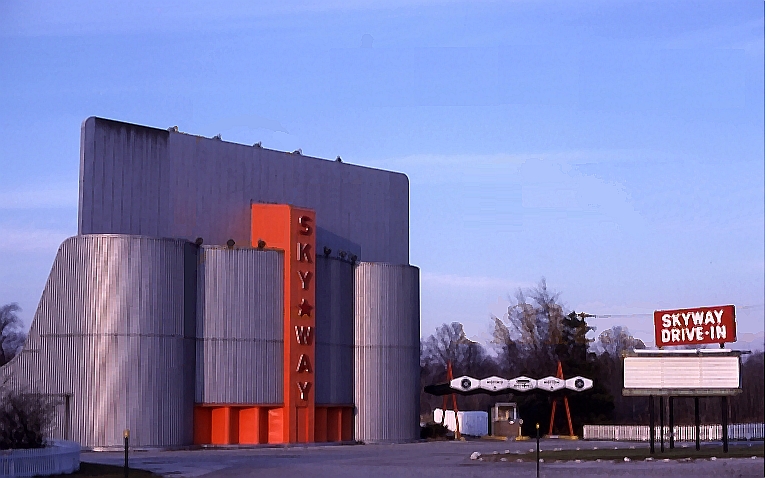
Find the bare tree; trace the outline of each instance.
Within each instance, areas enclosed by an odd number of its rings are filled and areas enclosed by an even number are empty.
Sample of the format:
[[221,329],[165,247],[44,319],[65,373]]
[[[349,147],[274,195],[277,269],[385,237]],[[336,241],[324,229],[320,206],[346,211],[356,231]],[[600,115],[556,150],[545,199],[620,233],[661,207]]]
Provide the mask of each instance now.
[[21,309],[17,303],[11,303],[0,307],[0,366],[4,365],[14,358],[21,350],[26,339],[26,334],[24,330],[24,324],[17,314]]
[[55,405],[50,398],[38,393],[30,393],[11,385],[6,381],[0,384],[0,450],[9,449],[24,449],[44,447],[53,424]]
[[625,326],[615,326],[610,329],[605,330],[598,335],[597,346],[601,353],[607,353],[613,357],[620,357],[623,352],[635,349],[645,349],[646,347],[643,341],[633,337]]
[[509,344],[514,343],[516,347],[515,352],[525,358],[530,367],[537,368],[552,368],[552,364],[556,363],[557,357],[556,347],[563,342],[566,315],[563,307],[559,302],[559,293],[553,293],[547,287],[546,280],[542,279],[536,287],[525,291],[519,289],[512,304],[508,308],[506,319],[507,323],[494,317],[494,345],[498,351]]
[[[468,338],[461,323],[455,322],[449,324],[444,324],[436,328],[434,333],[421,342],[421,376],[422,386],[446,381],[447,363],[452,363],[454,377],[465,375],[484,377],[497,373],[496,363],[487,353],[482,345]],[[478,410],[485,410],[491,402],[489,397],[482,395],[456,397],[459,407],[463,409]],[[421,393],[421,412],[426,412],[441,405],[443,397],[435,397]]]
[[454,374],[459,375],[471,373],[486,359],[486,353],[480,344],[468,338],[461,323],[455,322],[449,324],[444,324],[436,328],[435,333],[427,338],[422,345],[422,359],[428,361],[444,370],[450,361],[454,369]]
[[743,361],[742,372],[742,393],[730,399],[731,420],[735,422],[764,421],[765,413],[765,351],[746,356]]
[[510,377],[520,374],[521,364],[521,355],[518,344],[511,336],[510,328],[502,320],[494,316],[490,318],[494,321],[492,339],[490,344],[497,354],[497,361],[500,373],[504,374]]

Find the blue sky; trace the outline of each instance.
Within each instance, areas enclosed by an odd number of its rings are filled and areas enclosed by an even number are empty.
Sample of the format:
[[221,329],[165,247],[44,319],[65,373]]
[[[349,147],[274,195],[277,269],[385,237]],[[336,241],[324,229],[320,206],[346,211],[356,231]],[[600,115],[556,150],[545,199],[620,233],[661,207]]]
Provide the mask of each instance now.
[[504,314],[509,296],[545,277],[569,308],[610,317],[592,319],[599,331],[620,323],[651,344],[653,309],[736,303],[738,330],[747,347],[764,343],[765,244],[764,3],[760,1],[551,1],[484,2],[438,1],[234,2],[217,7],[205,2],[25,2],[0,0],[0,303],[20,302],[25,320],[31,320],[59,243],[76,232],[80,123],[92,115],[161,127],[178,125],[181,131],[289,151],[301,148],[304,154],[406,172],[411,185],[411,262],[422,270],[422,332],[426,335],[442,322],[461,321],[472,338],[489,338],[491,314]]

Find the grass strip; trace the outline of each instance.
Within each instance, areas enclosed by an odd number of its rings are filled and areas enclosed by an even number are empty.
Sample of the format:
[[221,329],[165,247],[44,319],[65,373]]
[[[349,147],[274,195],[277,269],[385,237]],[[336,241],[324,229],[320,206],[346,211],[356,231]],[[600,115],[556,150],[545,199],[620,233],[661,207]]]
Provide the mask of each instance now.
[[[118,478],[124,478],[124,470],[122,466],[108,465],[84,462],[80,462],[80,470],[72,474],[52,475],[50,476],[63,478],[68,477],[95,477]],[[162,476],[148,471],[129,468],[129,472],[128,477],[133,478],[151,478],[160,477]]]
[[[720,458],[750,458],[754,456],[764,459],[764,443],[751,445],[731,445],[728,453],[724,453],[721,446],[707,446],[698,451],[691,447],[686,448],[678,447],[672,450],[666,449],[662,454],[657,446],[656,453],[652,454],[647,446],[633,449],[626,448],[612,449],[567,449],[559,451],[546,450],[540,452],[540,458],[546,462],[579,460],[584,461],[594,461],[599,459],[604,461],[615,460],[621,461],[626,457],[633,461],[640,461],[650,458],[654,460],[709,459],[713,457]],[[514,462],[519,459],[535,462],[536,452],[528,452],[519,454],[510,453],[488,454],[481,454],[482,461],[499,461],[503,458],[510,462]]]

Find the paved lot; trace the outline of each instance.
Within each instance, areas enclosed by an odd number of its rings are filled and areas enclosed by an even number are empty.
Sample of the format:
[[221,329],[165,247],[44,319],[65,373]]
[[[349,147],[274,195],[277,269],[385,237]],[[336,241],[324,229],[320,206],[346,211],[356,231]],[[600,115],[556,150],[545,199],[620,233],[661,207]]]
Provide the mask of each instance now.
[[[393,445],[367,445],[226,449],[136,452],[131,454],[130,463],[132,467],[150,470],[166,476],[187,477],[285,477],[292,476],[333,477],[419,477],[429,478],[509,476],[535,476],[535,463],[490,463],[470,460],[469,456],[474,452],[486,453],[510,451],[524,453],[534,449],[536,442],[468,441],[464,442],[427,442]],[[763,458],[753,459],[696,460],[691,462],[661,461],[623,463],[589,462],[545,463],[541,465],[541,477],[577,477],[651,476],[655,478],[708,477],[765,477],[765,462]],[[598,442],[548,440],[542,442],[542,449],[549,450],[557,448],[618,448],[643,447],[640,443]],[[85,452],[82,456],[82,461],[122,465],[122,453]]]

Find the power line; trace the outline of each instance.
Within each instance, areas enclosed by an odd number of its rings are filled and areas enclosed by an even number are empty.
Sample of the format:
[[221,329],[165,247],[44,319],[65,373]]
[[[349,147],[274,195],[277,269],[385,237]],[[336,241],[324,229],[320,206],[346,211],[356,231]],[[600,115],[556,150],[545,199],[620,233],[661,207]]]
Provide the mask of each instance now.
[[[580,317],[584,314],[585,317],[591,317],[600,319],[607,318],[617,318],[640,317],[644,317],[653,316],[653,311],[648,313],[621,314],[607,314],[589,315],[584,313],[578,314]],[[755,305],[748,305],[736,306],[736,309],[741,310],[747,310],[766,306],[763,304],[757,304]]]

